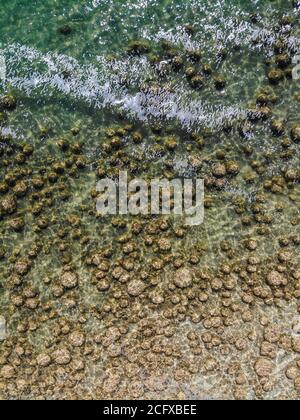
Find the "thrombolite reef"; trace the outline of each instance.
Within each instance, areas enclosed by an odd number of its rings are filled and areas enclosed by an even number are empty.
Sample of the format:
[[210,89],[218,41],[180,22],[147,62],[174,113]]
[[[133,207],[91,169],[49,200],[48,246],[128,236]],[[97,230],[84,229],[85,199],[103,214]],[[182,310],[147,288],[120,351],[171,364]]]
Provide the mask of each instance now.
[[[113,4],[112,15],[123,17],[118,22],[120,35],[109,52],[105,50],[114,30],[109,35],[106,30],[111,24],[109,10],[98,4],[81,12],[67,9],[58,20],[50,0],[44,10],[36,9],[37,16],[50,19],[52,39],[48,39],[37,20],[33,19],[33,31],[48,45],[34,44],[32,31],[25,43],[22,28],[17,28],[14,43],[10,21],[3,23],[7,44],[4,51],[8,69],[7,82],[0,94],[0,395],[3,399],[93,399],[181,398],[202,399],[298,399],[300,387],[300,291],[299,168],[300,122],[299,115],[300,81],[293,79],[293,60],[299,51],[299,2],[259,2],[256,8],[231,2],[224,4],[227,16],[208,2],[193,2],[197,12],[192,17],[190,5],[184,14],[150,2],[149,7],[161,11],[158,30],[141,5],[135,22],[139,29],[128,34],[128,23],[132,19],[120,5]],[[99,216],[96,210],[96,182],[107,177],[117,180],[120,169],[128,172],[129,178],[202,178],[205,182],[205,220],[201,226],[186,227],[179,216]],[[228,43],[223,45],[217,36],[218,28]],[[134,1],[126,5],[133,14]],[[88,49],[90,55],[82,57],[80,52]],[[100,17],[104,29],[98,29]]]

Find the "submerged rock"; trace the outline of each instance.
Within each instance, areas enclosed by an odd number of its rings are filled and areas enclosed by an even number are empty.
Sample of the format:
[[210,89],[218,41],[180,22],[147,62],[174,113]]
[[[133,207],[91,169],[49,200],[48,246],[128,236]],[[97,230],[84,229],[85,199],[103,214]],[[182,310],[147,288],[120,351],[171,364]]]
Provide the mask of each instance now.
[[85,342],[85,338],[84,334],[80,331],[75,331],[71,333],[69,339],[71,345],[75,347],[81,347],[83,346]]
[[15,265],[15,269],[16,273],[20,275],[20,276],[24,276],[29,272],[30,268],[30,264],[27,260],[23,259],[21,259],[17,261]]
[[0,203],[0,208],[3,212],[5,214],[12,214],[16,211],[17,207],[17,203],[14,197],[12,196],[7,196],[7,197],[3,199]]
[[274,367],[274,365],[272,361],[266,358],[262,357],[261,357],[257,359],[257,360],[254,367],[256,374],[260,377],[267,377],[271,375]]
[[195,89],[199,89],[203,87],[204,81],[202,77],[200,76],[195,76],[191,78],[190,83],[191,87],[193,87]]
[[220,178],[225,177],[227,172],[226,170],[226,166],[225,165],[221,163],[216,163],[212,168],[212,173],[215,177]]
[[299,353],[300,353],[300,336],[297,336],[292,338],[292,347],[294,351],[294,352]]
[[71,34],[73,31],[72,27],[68,24],[64,25],[58,28],[58,33],[59,33],[66,36]]
[[11,365],[4,365],[1,370],[0,373],[0,377],[4,378],[5,379],[11,379],[15,376],[16,372],[13,366]]
[[291,131],[291,136],[292,140],[296,143],[299,143],[300,141],[300,124],[295,125]]
[[9,225],[10,228],[16,232],[20,232],[24,229],[25,225],[25,222],[23,218],[21,217],[19,218],[17,218],[10,220]]
[[135,280],[134,278],[128,285],[127,291],[130,296],[136,297],[142,294],[146,288],[146,287],[145,283],[140,280]]
[[276,62],[278,66],[282,69],[284,69],[290,65],[291,63],[291,59],[288,54],[281,54],[277,56],[276,57]]
[[287,284],[287,280],[283,275],[278,272],[274,270],[270,272],[267,277],[267,283],[271,286],[276,286],[274,287],[282,286]]
[[271,84],[277,84],[284,79],[284,72],[280,69],[272,69],[268,74],[268,78]]
[[148,42],[143,40],[138,40],[134,41],[131,41],[129,44],[127,48],[127,52],[131,54],[138,55],[147,53],[151,50],[150,49]]
[[12,110],[16,108],[17,102],[14,96],[10,95],[5,95],[7,96],[2,97],[0,101],[0,109],[8,110]]
[[192,282],[193,278],[191,270],[190,270],[187,268],[182,268],[176,271],[174,278],[174,284],[179,288],[183,289],[188,287],[192,285]]
[[77,274],[71,271],[66,271],[68,272],[63,273],[61,277],[61,283],[65,289],[72,289],[78,286],[78,278]]
[[46,367],[50,365],[52,360],[50,356],[46,353],[42,353],[38,355],[36,361],[39,367]]
[[201,50],[199,49],[194,49],[196,50],[192,50],[187,52],[187,57],[192,61],[197,62],[202,58],[202,54],[203,55]]
[[223,90],[226,86],[226,81],[224,77],[222,76],[216,76],[214,79],[215,86],[217,90]]
[[284,134],[285,127],[284,126],[284,121],[280,120],[274,120],[273,122],[272,120],[271,127],[272,133],[277,136],[282,136],[280,135]]
[[52,355],[53,359],[57,365],[67,365],[71,362],[72,358],[72,357],[68,349],[64,348],[63,348],[56,350]]
[[272,112],[272,111],[269,107],[265,106],[264,107],[249,109],[248,112],[248,117],[251,122],[257,122],[262,120],[266,120],[271,116]]

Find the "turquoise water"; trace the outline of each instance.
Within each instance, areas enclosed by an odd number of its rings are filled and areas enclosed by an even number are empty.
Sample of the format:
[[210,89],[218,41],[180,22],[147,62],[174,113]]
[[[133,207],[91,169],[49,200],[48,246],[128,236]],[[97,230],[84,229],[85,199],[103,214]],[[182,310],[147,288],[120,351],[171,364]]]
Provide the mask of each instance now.
[[[229,90],[217,97],[206,88],[204,94],[192,96],[182,78],[167,77],[165,81],[175,87],[176,94],[158,99],[169,103],[159,105],[158,111],[170,118],[176,114],[185,125],[193,121],[208,123],[213,112],[221,118],[241,112],[253,93],[264,80],[264,65],[255,53],[262,49],[262,41],[254,46],[252,41],[260,35],[267,45],[263,54],[269,55],[276,40],[276,31],[272,28],[279,14],[286,9],[286,2],[246,2],[235,2],[223,1],[214,6],[209,2],[163,2],[118,2],[103,1],[78,5],[71,2],[47,3],[31,2],[25,6],[16,2],[4,2],[1,26],[1,37],[8,68],[7,85],[29,92],[31,97],[35,94],[42,103],[50,96],[54,96],[53,100],[71,103],[73,98],[78,102],[98,108],[113,106],[142,119],[148,118],[153,111],[150,106],[143,108],[141,100],[136,94],[140,85],[154,76],[147,60],[131,59],[121,54],[130,41],[142,38],[152,43],[151,48],[154,53],[161,50],[161,41],[167,41],[180,50],[200,48],[203,52],[203,62],[212,65],[215,71],[221,71],[228,74]],[[73,30],[72,35],[62,36],[57,30],[66,24]],[[192,38],[183,28],[191,22],[198,29]],[[257,12],[261,17],[259,24],[252,24],[249,17]],[[60,73],[72,71],[72,82],[66,81]],[[228,55],[223,64],[217,55],[224,49]],[[297,36],[289,41],[297,48]],[[233,49],[236,45],[240,46],[238,52]],[[201,115],[195,115],[200,108]],[[130,87],[123,86],[125,81]]]
[[[300,207],[299,170],[299,143],[291,131],[299,126],[300,81],[291,77],[292,58],[300,54],[299,35],[299,4],[288,0],[268,1],[179,1],[55,0],[39,1],[1,0],[0,47],[6,73],[0,84],[0,97],[11,95],[17,100],[13,110],[1,105],[0,124],[0,321],[0,339],[5,319],[6,338],[0,341],[0,397],[4,399],[25,398],[149,398],[252,399],[299,398],[299,364],[293,340],[299,340],[299,211]],[[206,180],[204,225],[185,230],[181,220],[171,218],[97,217],[95,209],[96,181],[103,176],[116,177],[119,169],[128,170],[131,177],[200,177]],[[267,325],[280,327],[281,335],[269,352],[261,352]],[[183,290],[172,283],[181,267],[192,273],[193,284]],[[288,61],[279,84],[270,84],[268,73],[277,68],[280,53]],[[266,363],[277,365],[270,374],[258,374],[255,363],[261,353]],[[287,284],[269,285],[267,276],[274,270],[288,280]],[[130,295],[130,280],[136,280],[146,289],[137,296]],[[77,278],[77,283],[70,288],[63,282],[66,271]],[[270,117],[256,122],[251,118],[261,107]],[[283,132],[275,133],[272,121],[283,123]],[[78,331],[84,338],[78,347],[74,343]],[[92,265],[94,254],[101,255],[101,263]],[[13,198],[15,205],[8,211],[5,201]],[[225,80],[225,86],[216,89],[216,83]],[[199,336],[199,340],[187,338],[188,333]],[[195,80],[187,75],[191,72],[201,78]],[[64,349],[63,361],[56,353]]]

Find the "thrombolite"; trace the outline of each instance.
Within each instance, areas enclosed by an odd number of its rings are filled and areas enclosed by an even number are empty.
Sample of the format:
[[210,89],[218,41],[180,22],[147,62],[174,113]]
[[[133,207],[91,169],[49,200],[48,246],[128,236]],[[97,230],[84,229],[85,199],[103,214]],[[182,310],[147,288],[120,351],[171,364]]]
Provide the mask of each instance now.
[[[299,5],[297,1],[199,1],[66,1],[29,2],[14,0],[4,1],[0,18],[1,60],[0,112],[0,399],[77,399],[81,398],[126,399],[176,398],[189,399],[299,399],[300,386],[299,329],[300,264],[299,195],[299,115],[300,81],[293,77],[299,51]],[[203,178],[205,182],[205,223],[192,229],[173,216],[96,216],[97,180],[107,177],[118,179],[119,170],[126,170],[131,178]]]

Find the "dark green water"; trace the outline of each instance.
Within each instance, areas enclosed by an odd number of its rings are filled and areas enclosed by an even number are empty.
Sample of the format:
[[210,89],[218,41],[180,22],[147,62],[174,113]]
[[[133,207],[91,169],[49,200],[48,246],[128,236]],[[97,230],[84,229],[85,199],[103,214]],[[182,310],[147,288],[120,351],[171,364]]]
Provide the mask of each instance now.
[[[299,336],[295,329],[299,322],[299,239],[300,208],[299,143],[291,131],[299,124],[300,98],[300,81],[291,77],[291,59],[299,54],[299,7],[290,0],[265,1],[183,1],[51,0],[39,1],[1,0],[0,27],[1,63],[5,62],[6,75],[0,83],[0,97],[11,95],[17,100],[15,109],[3,108],[0,117],[0,320],[6,323],[6,339],[0,342],[0,394],[1,398],[253,398],[299,398],[299,363],[291,341]],[[203,225],[182,231],[182,221],[169,218],[165,229],[160,218],[97,218],[95,212],[95,191],[97,179],[105,175],[116,177],[118,169],[128,170],[131,176],[202,177],[206,183],[205,221]],[[277,366],[270,375],[257,375],[254,366],[264,340],[264,321],[281,327],[281,338],[276,343],[275,356],[262,355]],[[180,266],[193,271],[194,284],[189,290],[176,289],[171,280]],[[289,58],[279,83],[271,85],[268,76],[271,69],[278,69],[279,54]],[[109,269],[91,268],[90,259],[97,252],[106,262],[105,247],[112,247]],[[288,278],[288,284],[266,287],[266,278],[272,269]],[[146,292],[135,298],[128,293],[127,284],[131,278],[144,282]],[[186,338],[187,332],[200,334],[213,333],[215,345],[208,340],[192,346]],[[76,274],[79,283],[73,288],[62,287],[63,269]],[[79,330],[85,336],[85,345],[73,347],[71,332]],[[55,351],[62,348],[70,353],[71,362],[58,363]],[[204,85],[198,89],[186,72],[190,67]],[[270,117],[254,122],[250,114],[261,109]],[[272,121],[282,122],[284,129],[275,135]],[[216,77],[225,78],[225,88],[216,89]],[[5,206],[5,199],[16,200],[11,213]],[[39,355],[52,357],[48,364],[39,363]],[[132,41],[142,42],[143,51],[132,48]],[[113,271],[121,267],[124,272],[124,282]],[[293,368],[293,379],[284,374],[291,363]],[[210,326],[211,319],[222,318],[221,325]],[[156,343],[163,351],[146,351]],[[135,221],[142,224],[142,231],[136,234]],[[213,286],[215,278],[224,282],[220,288]],[[164,249],[159,240],[167,240],[172,244]],[[29,266],[22,274],[19,266],[22,262]],[[174,334],[164,336],[164,329],[174,329]],[[175,150],[168,146],[171,137],[176,143]],[[247,245],[250,239],[256,242],[257,249]],[[239,350],[238,340],[243,340],[247,343]],[[110,326],[121,329],[120,337]],[[266,295],[258,289],[267,287]],[[256,103],[263,95],[263,104]]]

